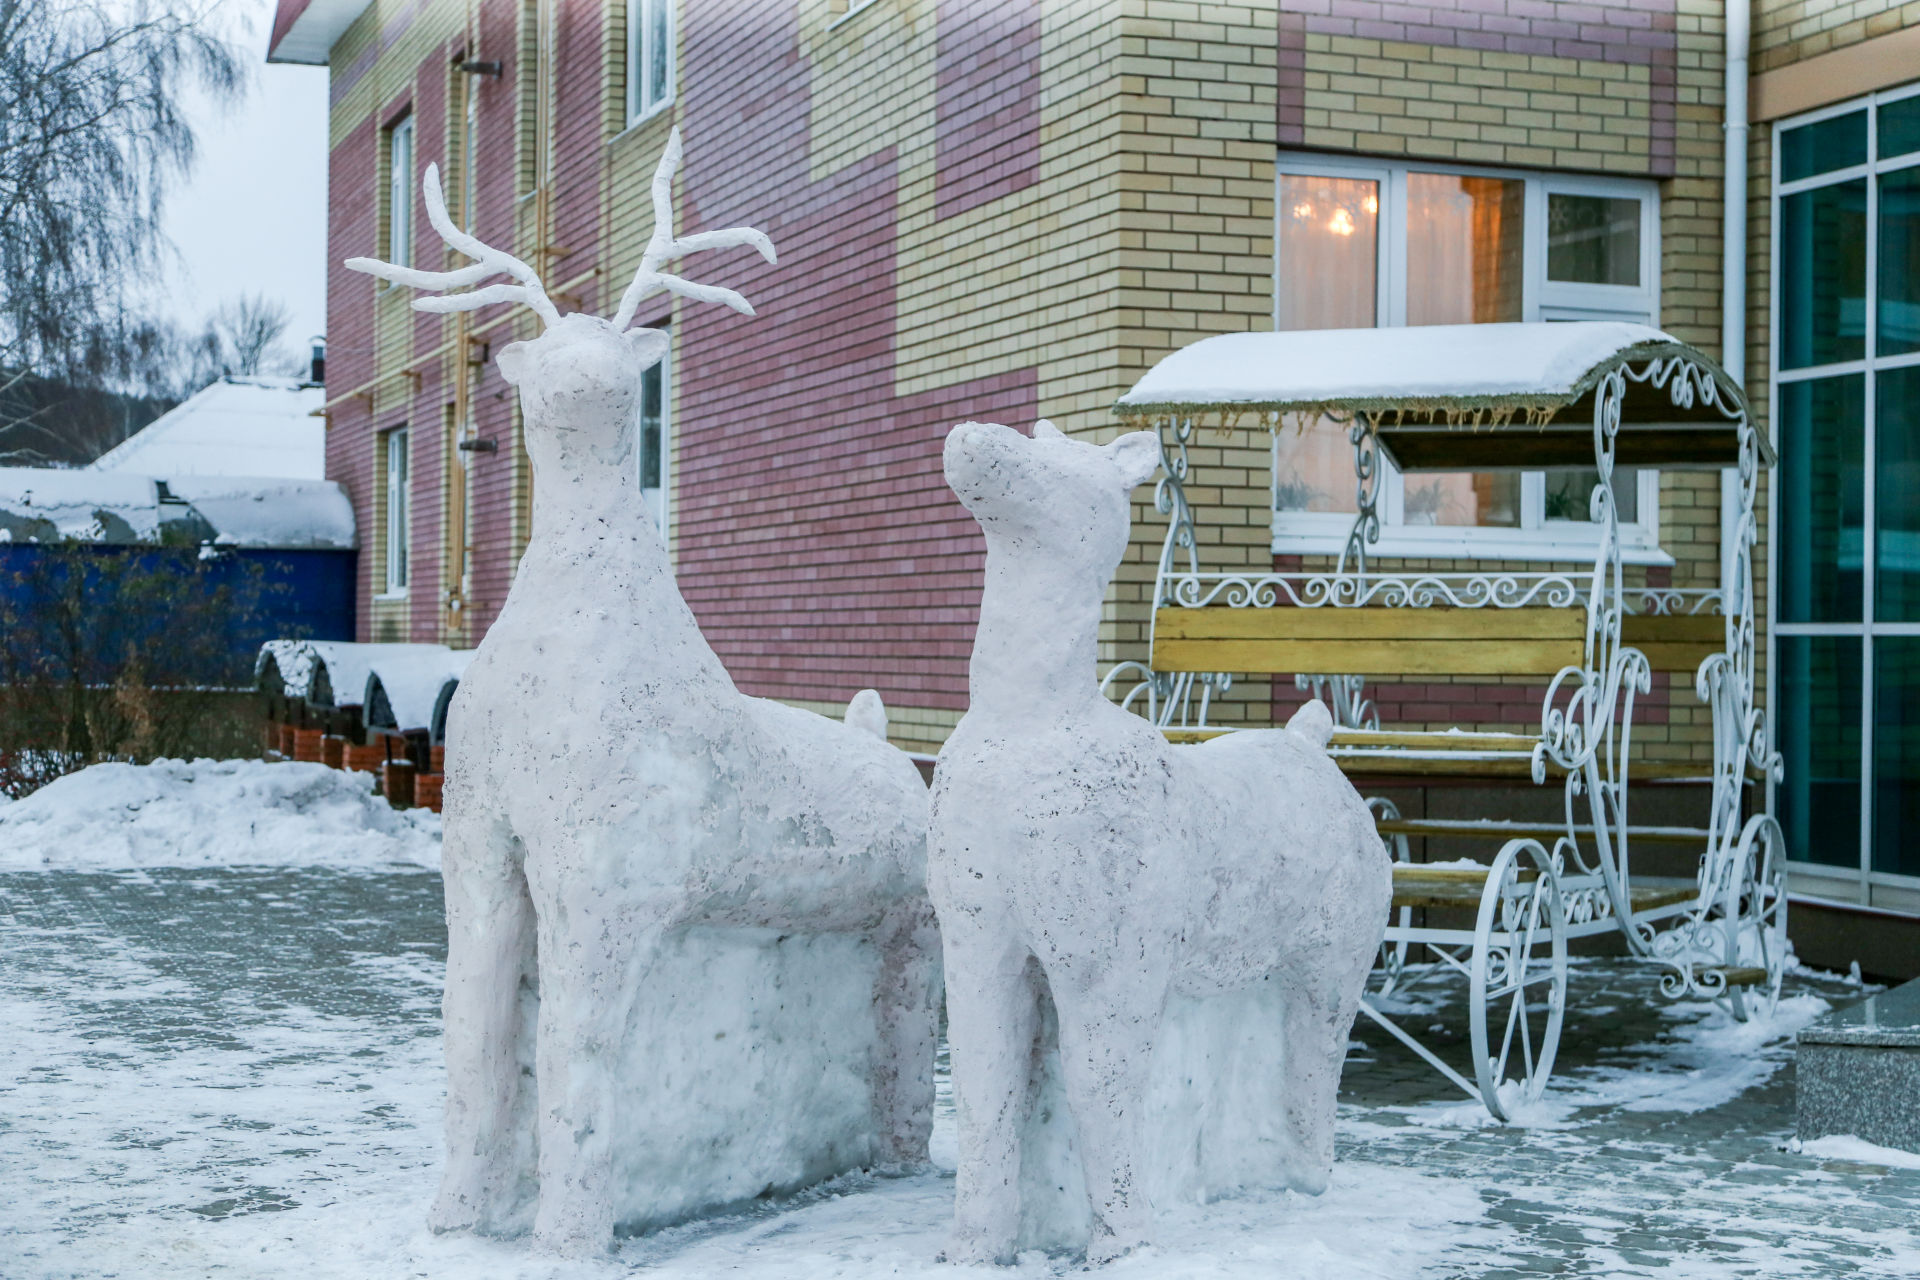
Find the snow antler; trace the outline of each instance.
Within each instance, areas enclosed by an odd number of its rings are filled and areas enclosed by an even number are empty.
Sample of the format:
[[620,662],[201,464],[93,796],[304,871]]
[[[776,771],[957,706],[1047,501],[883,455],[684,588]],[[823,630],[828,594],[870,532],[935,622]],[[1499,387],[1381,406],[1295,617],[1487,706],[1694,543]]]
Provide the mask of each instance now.
[[547,327],[558,323],[561,317],[533,269],[507,253],[488,247],[476,238],[458,230],[449,218],[439,180],[437,164],[429,164],[423,178],[423,192],[431,225],[451,248],[478,260],[470,266],[446,272],[428,272],[360,256],[346,260],[345,267],[412,288],[446,290],[474,285],[490,276],[504,273],[514,278],[519,284],[498,283],[463,293],[415,298],[411,307],[422,311],[442,313],[471,310],[497,302],[523,302],[538,315]]
[[667,260],[695,251],[747,244],[755,247],[769,264],[777,261],[776,251],[770,239],[761,231],[744,227],[697,233],[677,238],[673,235],[672,182],[682,156],[681,136],[677,127],[672,131],[652,181],[654,228],[635,277],[625,292],[611,323],[617,331],[625,331],[643,297],[656,286],[695,300],[722,303],[750,317],[756,313],[745,297],[730,289],[692,282],[659,270]]

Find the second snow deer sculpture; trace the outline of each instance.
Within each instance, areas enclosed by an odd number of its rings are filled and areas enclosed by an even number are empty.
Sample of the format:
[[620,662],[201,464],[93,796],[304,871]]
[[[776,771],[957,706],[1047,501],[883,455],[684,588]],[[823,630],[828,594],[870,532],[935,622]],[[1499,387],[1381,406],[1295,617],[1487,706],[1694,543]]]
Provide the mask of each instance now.
[[1029,438],[997,424],[961,424],[946,439],[945,476],[987,535],[986,581],[970,674],[970,705],[942,752],[934,783],[928,882],[941,922],[960,1144],[952,1260],[1006,1261],[1020,1248],[1085,1240],[1090,1262],[1119,1256],[1147,1239],[1152,1199],[1269,1183],[1319,1193],[1332,1169],[1335,1093],[1348,1035],[1389,912],[1390,864],[1364,802],[1324,752],[1331,720],[1317,701],[1281,730],[1238,732],[1198,746],[1170,746],[1152,724],[1107,702],[1096,685],[1096,643],[1104,593],[1129,541],[1130,492],[1159,465],[1153,433],[1132,433],[1103,448],[1069,439],[1043,421]]
[[431,225],[475,264],[450,272],[423,272],[357,258],[346,265],[406,286],[446,290],[505,273],[513,281],[414,302],[430,312],[522,301],[545,321],[542,336],[500,350],[499,369],[519,391],[534,482],[532,537],[504,606],[462,681],[449,719],[443,855],[450,941],[444,1013],[448,1073],[447,1164],[430,1225],[505,1235],[531,1228],[539,1244],[571,1254],[606,1249],[615,1228],[640,1230],[863,1166],[924,1162],[931,1123],[938,939],[924,892],[925,788],[909,759],[885,742],[885,713],[871,690],[856,696],[844,723],[738,693],[677,590],[664,543],[639,496],[633,448],[641,373],[665,352],[665,333],[627,327],[643,295],[656,288],[754,313],[739,294],[663,273],[668,259],[695,250],[750,244],[772,262],[773,245],[754,229],[672,236],[671,186],[681,147],[676,131],[654,179],[655,230],[638,272],[612,320],[558,312],[530,267],[459,232],[447,218],[434,167],[425,173]]

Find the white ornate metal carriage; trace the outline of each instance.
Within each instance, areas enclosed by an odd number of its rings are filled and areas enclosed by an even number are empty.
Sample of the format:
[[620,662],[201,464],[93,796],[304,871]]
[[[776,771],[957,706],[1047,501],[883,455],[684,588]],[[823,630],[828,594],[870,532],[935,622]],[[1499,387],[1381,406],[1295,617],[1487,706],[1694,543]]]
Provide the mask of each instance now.
[[[1331,704],[1337,725],[1330,751],[1363,790],[1388,778],[1559,782],[1564,816],[1553,822],[1405,819],[1384,796],[1369,799],[1396,860],[1394,911],[1364,1012],[1502,1120],[1542,1093],[1553,1066],[1566,999],[1568,941],[1618,931],[1630,954],[1658,968],[1663,995],[1713,997],[1740,1017],[1777,997],[1785,961],[1784,845],[1766,798],[1778,767],[1755,696],[1754,501],[1771,448],[1750,422],[1742,391],[1712,360],[1659,330],[1597,322],[1238,334],[1207,339],[1166,357],[1118,403],[1122,418],[1159,431],[1165,469],[1155,500],[1170,521],[1156,574],[1151,657],[1111,669],[1105,687],[1181,741],[1234,731],[1209,719],[1237,675],[1286,676]],[[1203,569],[1193,498],[1202,431],[1254,424],[1276,433],[1328,418],[1344,428],[1353,447],[1357,515],[1329,569]],[[1590,471],[1591,569],[1390,572],[1377,568],[1383,458],[1403,472]],[[1732,468],[1717,583],[1625,589],[1615,468]],[[1534,678],[1547,688],[1531,733],[1382,729],[1367,678]],[[1688,677],[1711,713],[1711,762],[1648,761],[1631,750],[1635,697],[1649,694],[1655,670]],[[1470,990],[1472,1078],[1441,1058],[1387,1012],[1408,989],[1447,971],[1465,975]],[[1635,826],[1628,821],[1628,776],[1708,782],[1708,815],[1701,826]],[[1436,865],[1411,861],[1413,838],[1507,837],[1490,863]],[[1633,843],[1697,847],[1697,874],[1660,878],[1632,874]]]

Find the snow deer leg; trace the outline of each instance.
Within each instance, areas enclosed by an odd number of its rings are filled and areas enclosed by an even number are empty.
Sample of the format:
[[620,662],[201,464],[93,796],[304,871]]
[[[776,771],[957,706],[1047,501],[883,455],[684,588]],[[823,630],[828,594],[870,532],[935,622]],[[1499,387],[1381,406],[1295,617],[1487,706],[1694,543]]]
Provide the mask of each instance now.
[[510,1234],[526,1228],[535,1195],[534,1117],[529,1075],[533,1013],[538,1001],[533,910],[523,873],[523,849],[503,817],[457,802],[447,808],[443,847],[449,952],[442,1012],[449,1088],[446,1106],[447,1164],[428,1222],[433,1231],[472,1230],[487,1234]]

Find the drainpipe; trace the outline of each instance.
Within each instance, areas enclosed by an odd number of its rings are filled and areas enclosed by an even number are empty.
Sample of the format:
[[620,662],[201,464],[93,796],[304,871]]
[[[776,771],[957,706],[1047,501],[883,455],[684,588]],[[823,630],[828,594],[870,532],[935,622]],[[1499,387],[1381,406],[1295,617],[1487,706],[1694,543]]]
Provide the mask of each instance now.
[[[1734,380],[1745,384],[1748,184],[1750,0],[1727,0],[1725,10],[1724,128],[1721,363]],[[1735,533],[1739,488],[1737,472],[1729,467],[1721,472],[1721,521],[1722,581],[1725,589],[1734,589],[1731,548]]]

